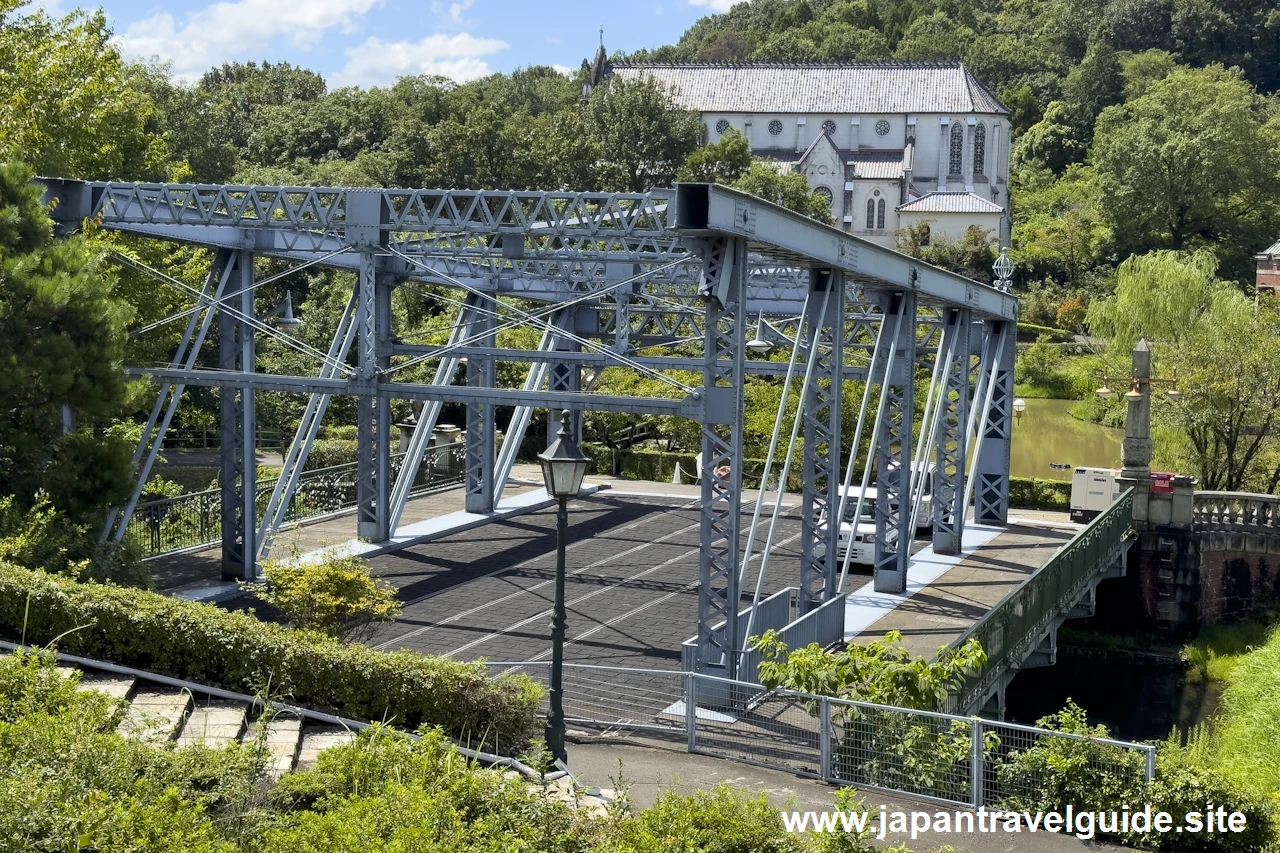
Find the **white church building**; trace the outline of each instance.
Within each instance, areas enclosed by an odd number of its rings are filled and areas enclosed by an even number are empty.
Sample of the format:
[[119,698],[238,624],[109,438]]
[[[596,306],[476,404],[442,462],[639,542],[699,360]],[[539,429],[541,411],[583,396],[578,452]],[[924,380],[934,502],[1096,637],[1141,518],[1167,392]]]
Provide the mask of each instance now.
[[803,172],[816,192],[831,200],[833,218],[843,229],[891,248],[896,245],[899,230],[927,223],[930,237],[959,238],[973,224],[990,232],[990,239],[1008,243],[1009,110],[959,62],[773,63],[606,65],[598,55],[592,77],[611,74],[630,79],[648,77],[663,84],[679,106],[700,112],[705,125],[705,140],[714,143],[732,129],[744,134],[754,155],[776,161],[780,169]]

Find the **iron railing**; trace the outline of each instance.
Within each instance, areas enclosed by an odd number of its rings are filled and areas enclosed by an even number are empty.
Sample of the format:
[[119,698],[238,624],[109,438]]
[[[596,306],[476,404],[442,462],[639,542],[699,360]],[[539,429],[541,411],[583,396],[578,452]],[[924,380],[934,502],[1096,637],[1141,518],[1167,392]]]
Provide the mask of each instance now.
[[[1054,803],[1053,768],[1068,761],[1077,775],[1094,774],[1121,784],[1152,780],[1156,746],[1066,733],[1018,724],[813,695],[687,672],[565,664],[563,671],[564,705],[567,722],[578,727],[680,739],[689,752],[786,771],[830,782],[968,806],[1047,808],[1066,805]],[[520,672],[547,686],[550,662],[487,663],[490,675]],[[748,704],[733,708],[720,703],[725,697],[753,696]]]
[[[143,559],[214,544],[221,541],[220,491],[214,489],[139,503],[130,519],[126,535],[128,541],[140,549]],[[334,515],[353,508],[356,502],[356,462],[302,472],[281,524],[290,525]],[[464,474],[464,444],[459,442],[430,448],[418,470],[410,495],[414,496],[462,482]],[[274,478],[257,483],[256,498],[259,522],[278,480]],[[391,465],[393,477],[398,472],[404,454],[394,454]]]
[[1196,531],[1216,531],[1274,533],[1280,530],[1280,496],[1259,494],[1213,491],[1194,492],[1193,499],[1193,526]]
[[1102,573],[1118,559],[1132,534],[1133,490],[1129,488],[1062,547],[1042,566],[1026,578],[951,645],[956,648],[975,638],[986,653],[986,662],[969,675],[950,707],[961,712],[977,712],[1008,669],[1020,665],[1052,629],[1054,623],[1077,599],[1092,579]]

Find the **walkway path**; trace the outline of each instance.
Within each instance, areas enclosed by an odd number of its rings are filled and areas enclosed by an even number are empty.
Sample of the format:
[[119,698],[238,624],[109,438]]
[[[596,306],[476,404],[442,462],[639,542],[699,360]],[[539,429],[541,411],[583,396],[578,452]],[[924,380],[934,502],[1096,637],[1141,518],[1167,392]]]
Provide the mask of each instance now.
[[1071,529],[1025,521],[1002,529],[970,524],[966,530],[964,555],[957,557],[940,557],[927,547],[914,557],[906,597],[875,594],[869,584],[850,594],[846,612],[846,637],[879,637],[890,631],[900,631],[904,644],[913,654],[932,657],[938,649],[958,638],[1028,576],[1043,565],[1075,532]]

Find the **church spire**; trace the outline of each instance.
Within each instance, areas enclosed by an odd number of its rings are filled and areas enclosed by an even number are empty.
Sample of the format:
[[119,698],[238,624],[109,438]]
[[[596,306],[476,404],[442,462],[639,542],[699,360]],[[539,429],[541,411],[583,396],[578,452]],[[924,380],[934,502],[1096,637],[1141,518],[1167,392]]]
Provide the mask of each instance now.
[[601,23],[599,30],[599,44],[593,60],[590,65],[583,85],[582,100],[586,100],[594,89],[610,76],[612,70],[608,60],[608,55],[604,43],[604,27]]

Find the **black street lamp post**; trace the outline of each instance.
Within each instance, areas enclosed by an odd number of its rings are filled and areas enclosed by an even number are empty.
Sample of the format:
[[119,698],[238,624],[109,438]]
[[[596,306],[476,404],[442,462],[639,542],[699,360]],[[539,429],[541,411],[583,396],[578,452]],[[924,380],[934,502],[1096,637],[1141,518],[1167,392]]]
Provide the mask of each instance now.
[[570,424],[571,413],[566,409],[562,414],[561,425],[555,440],[539,457],[547,493],[558,500],[557,558],[554,605],[552,623],[552,658],[550,680],[549,708],[544,739],[553,758],[563,764],[567,759],[565,740],[566,727],[563,706],[562,666],[566,626],[565,595],[565,553],[568,528],[568,499],[578,494],[589,461],[582,453],[572,438]]

